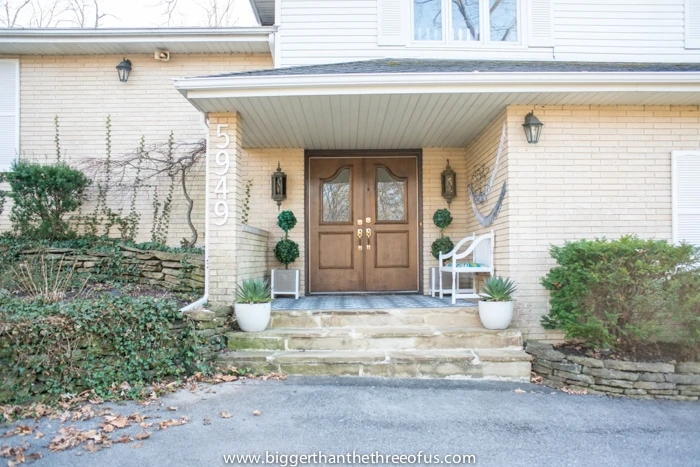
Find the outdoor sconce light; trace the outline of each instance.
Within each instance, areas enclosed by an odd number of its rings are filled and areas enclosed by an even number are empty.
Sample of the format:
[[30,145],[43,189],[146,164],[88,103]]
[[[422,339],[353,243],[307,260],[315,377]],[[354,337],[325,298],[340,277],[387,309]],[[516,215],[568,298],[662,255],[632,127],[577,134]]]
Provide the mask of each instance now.
[[524,129],[528,143],[533,144],[537,144],[539,140],[541,131],[543,125],[536,116],[535,118],[533,111],[526,115],[524,124],[522,125]]
[[442,197],[446,199],[449,206],[454,198],[456,197],[456,174],[449,164],[449,160],[447,160],[447,165],[445,169],[441,174],[441,193]]
[[277,202],[278,208],[279,209],[282,202],[286,199],[287,177],[285,173],[281,169],[279,162],[278,163],[277,171],[273,173],[271,177],[271,196],[273,200]]
[[124,83],[128,81],[129,75],[132,69],[132,65],[130,60],[124,58],[116,67],[118,71],[119,80]]

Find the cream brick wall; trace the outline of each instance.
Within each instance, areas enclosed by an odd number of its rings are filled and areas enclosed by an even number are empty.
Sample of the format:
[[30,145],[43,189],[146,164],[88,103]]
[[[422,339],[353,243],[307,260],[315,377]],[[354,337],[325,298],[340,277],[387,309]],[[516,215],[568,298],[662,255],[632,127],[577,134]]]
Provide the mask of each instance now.
[[[230,304],[234,302],[238,275],[237,268],[238,264],[237,247],[242,235],[242,225],[240,221],[240,198],[242,194],[241,175],[242,147],[241,149],[242,137],[241,120],[237,113],[227,113],[223,114],[209,114],[210,145],[209,150],[209,179],[207,188],[210,195],[209,205],[208,248],[209,301],[216,304]],[[229,157],[228,171],[218,163],[216,155],[219,151],[225,153]],[[217,202],[226,203],[228,217],[217,215]],[[224,180],[228,193],[224,198],[224,193],[214,193]],[[228,134],[228,144],[219,134]],[[218,213],[225,213],[220,208]]]
[[[445,233],[455,243],[466,235],[468,218],[465,214],[468,204],[465,179],[467,171],[467,153],[465,148],[423,148],[422,170],[423,212],[422,216],[423,228],[423,243],[422,247],[423,267],[423,288],[424,294],[429,294],[429,268],[437,265],[437,260],[432,256],[431,245],[439,236],[439,228],[435,226],[432,219],[435,211],[444,208],[450,209],[453,219],[451,226],[446,229]],[[446,167],[448,158],[451,167],[456,172],[457,194],[449,207],[441,193],[441,173]]]
[[646,238],[671,239],[671,150],[696,149],[700,146],[700,108],[696,106],[545,106],[535,108],[535,114],[545,124],[539,144],[531,145],[526,142],[521,124],[530,107],[512,106],[507,109],[509,136],[508,141],[509,191],[507,199],[509,231],[510,273],[519,283],[517,323],[530,338],[552,338],[558,335],[545,332],[540,325],[540,317],[548,311],[548,295],[538,281],[555,264],[549,254],[550,245],[561,245],[568,240],[601,237],[616,238],[632,232]]
[[[290,238],[299,244],[300,256],[289,268],[301,270],[300,279],[300,292],[304,295],[306,266],[305,261],[305,247],[304,166],[305,157],[303,149],[244,149],[243,153],[242,166],[242,182],[244,186],[248,179],[252,181],[250,201],[250,212],[249,225],[270,232],[267,253],[269,268],[285,268],[274,257],[273,249],[276,243],[283,237],[284,233],[277,225],[277,216],[281,210],[291,210],[297,218],[297,225],[289,233]],[[279,210],[276,202],[271,199],[271,175],[276,170],[278,162],[287,176],[287,199],[282,204]]]
[[[494,246],[494,253],[495,275],[506,276],[511,274],[511,256],[509,230],[510,195],[508,191],[497,217],[491,226],[484,227],[477,221],[467,192],[467,201],[466,216],[468,220],[467,225],[467,233],[483,234],[493,230],[495,235]],[[476,138],[467,146],[467,175],[462,187],[466,190],[467,184],[471,182],[475,171],[480,168],[484,169],[489,178],[494,168],[504,124],[506,123],[506,115],[505,110]],[[503,183],[508,179],[510,170],[509,159],[508,128],[506,128],[506,136],[501,155],[497,176],[486,202],[477,206],[482,214],[486,216],[493,210],[500,195]],[[477,286],[481,285],[486,276],[480,274],[477,278]]]
[[241,229],[241,234],[238,239],[236,251],[237,261],[237,265],[236,269],[238,282],[242,281],[246,279],[257,279],[264,278],[269,280],[270,272],[268,256],[269,245],[269,232],[255,228],[245,224]]
[[[206,129],[201,122],[200,115],[173,86],[172,78],[251,70],[272,67],[271,57],[267,55],[196,55],[174,54],[169,62],[155,61],[151,55],[127,55],[134,67],[127,83],[119,83],[115,66],[122,60],[122,55],[88,56],[20,56],[21,106],[21,130],[20,157],[40,161],[51,161],[55,160],[54,129],[54,116],[59,115],[61,153],[70,164],[79,165],[85,158],[105,156],[105,120],[109,113],[112,121],[112,152],[114,157],[136,148],[143,134],[147,144],[164,143],[172,130],[177,140],[197,140],[205,137]],[[185,201],[176,186],[168,240],[169,245],[178,245],[181,238],[190,236],[185,219]],[[203,226],[204,164],[192,171],[189,186],[191,195],[195,200],[194,219],[202,242]],[[138,207],[142,217],[139,240],[150,240],[152,194],[150,190],[142,196]],[[129,195],[121,199],[113,195],[108,204],[114,209],[121,207],[128,211]],[[9,226],[6,213],[0,219],[0,230],[6,230]],[[160,191],[164,199],[168,184],[164,180]],[[89,204],[84,211],[90,212]]]

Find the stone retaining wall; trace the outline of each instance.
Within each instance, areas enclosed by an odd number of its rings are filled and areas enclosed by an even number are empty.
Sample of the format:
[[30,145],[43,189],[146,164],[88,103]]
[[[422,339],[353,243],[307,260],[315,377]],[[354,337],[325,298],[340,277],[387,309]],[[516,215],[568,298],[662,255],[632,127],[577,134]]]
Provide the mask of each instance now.
[[526,352],[533,355],[532,369],[534,373],[542,378],[542,384],[556,388],[567,387],[571,389],[586,391],[590,394],[621,396],[645,399],[664,399],[698,401],[700,394],[700,362],[664,363],[650,363],[613,360],[601,360],[585,357],[567,355],[554,349],[551,344],[536,342],[528,342]]
[[27,259],[44,253],[46,259],[59,261],[64,257],[64,264],[70,265],[75,260],[77,273],[98,273],[115,274],[115,279],[120,277],[131,282],[136,282],[176,291],[204,291],[204,255],[192,253],[176,253],[151,250],[143,250],[119,244],[119,253],[91,250],[86,251],[67,248],[55,248],[26,250],[21,253]]

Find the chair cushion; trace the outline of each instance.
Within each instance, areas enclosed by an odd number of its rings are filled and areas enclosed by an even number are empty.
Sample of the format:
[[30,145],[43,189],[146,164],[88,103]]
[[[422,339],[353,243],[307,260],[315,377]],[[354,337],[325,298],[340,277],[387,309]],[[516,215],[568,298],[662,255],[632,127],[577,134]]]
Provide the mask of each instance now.
[[472,263],[458,263],[457,262],[456,267],[461,268],[473,268],[484,267],[484,265],[480,263],[470,262]]

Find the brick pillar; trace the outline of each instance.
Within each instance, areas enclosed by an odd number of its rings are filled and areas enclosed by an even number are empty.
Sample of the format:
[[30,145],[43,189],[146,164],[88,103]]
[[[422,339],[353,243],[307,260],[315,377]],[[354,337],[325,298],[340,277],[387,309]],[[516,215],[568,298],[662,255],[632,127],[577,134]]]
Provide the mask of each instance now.
[[237,279],[236,262],[236,248],[237,238],[240,234],[239,230],[239,201],[242,190],[240,181],[242,147],[240,117],[237,113],[209,114],[209,155],[208,172],[209,220],[206,233],[208,237],[209,285],[209,302],[216,304],[229,305],[234,302]]

